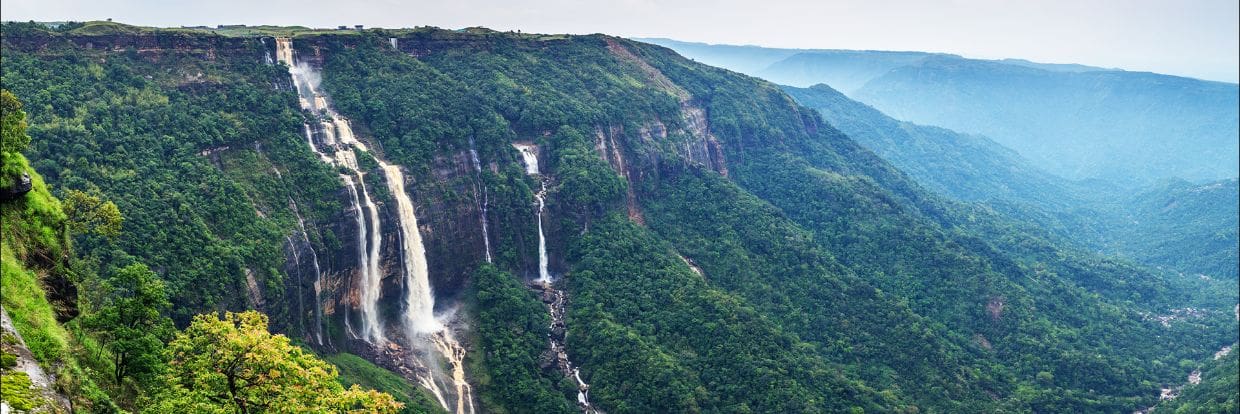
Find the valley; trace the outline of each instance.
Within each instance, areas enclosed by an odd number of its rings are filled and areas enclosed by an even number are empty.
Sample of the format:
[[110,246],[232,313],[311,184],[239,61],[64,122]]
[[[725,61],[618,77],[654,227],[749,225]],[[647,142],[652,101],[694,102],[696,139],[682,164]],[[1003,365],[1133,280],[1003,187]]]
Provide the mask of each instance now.
[[[379,412],[455,413],[830,412],[1130,412],[1159,404],[1159,392],[1198,372],[1204,389],[1236,357],[1213,355],[1237,341],[1235,276],[1226,272],[1235,217],[1219,206],[1236,184],[1173,183],[1115,207],[1090,197],[1079,183],[1054,176],[985,137],[897,121],[825,87],[791,88],[693,61],[660,46],[608,35],[547,35],[468,28],[325,30],[270,26],[235,29],[160,29],[103,22],[61,27],[5,22],[3,87],[20,100],[30,147],[19,153],[36,184],[32,194],[0,204],[6,222],[23,223],[21,232],[5,229],[5,306],[36,360],[76,386],[52,385],[82,410],[174,411],[200,408],[174,395],[211,395],[210,381],[183,381],[194,347],[228,345],[224,339],[269,338],[291,360],[271,359],[263,367],[308,367],[291,377],[305,380],[330,371],[320,394],[342,407]],[[132,279],[161,286],[167,305],[152,313],[152,346],[177,356],[127,376],[100,357],[120,354],[91,322],[130,296],[114,287]],[[115,234],[81,223],[74,201],[76,191],[113,204],[122,218]],[[79,287],[72,300],[81,316],[49,303],[56,298],[22,286],[54,286],[58,276]],[[1069,213],[1085,207],[1122,212],[1091,222]],[[1173,244],[1192,254],[1150,255]],[[1180,241],[1218,233],[1216,241],[1188,245]],[[191,366],[214,374],[215,364]]]

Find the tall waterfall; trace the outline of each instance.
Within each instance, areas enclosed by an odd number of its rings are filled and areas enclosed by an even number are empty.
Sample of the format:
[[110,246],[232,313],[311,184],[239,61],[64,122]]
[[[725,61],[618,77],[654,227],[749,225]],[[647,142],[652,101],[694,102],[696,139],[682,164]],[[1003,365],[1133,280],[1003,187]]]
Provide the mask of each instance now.
[[543,214],[545,206],[546,187],[546,183],[540,180],[540,190],[535,196],[538,203],[538,207],[537,218],[539,234],[539,281],[545,283],[551,283],[551,277],[548,269],[549,263],[547,252],[546,243],[543,227]]
[[420,235],[412,201],[405,191],[403,174],[398,166],[381,163],[381,168],[385,176],[389,190],[396,200],[400,230],[404,265],[404,278],[406,286],[404,321],[406,327],[413,329],[415,334],[423,334],[435,332],[444,329],[443,325],[435,319],[433,312],[433,296],[429,284],[428,267],[426,262],[424,246]]
[[481,187],[482,193],[482,199],[479,207],[480,211],[480,219],[482,230],[482,234],[484,241],[484,255],[487,263],[492,263],[491,249],[489,241],[488,218],[488,211],[489,199],[485,182],[483,182],[481,164],[476,151],[474,138],[470,137],[468,142],[470,146],[469,150],[473,167],[477,176],[478,183],[475,187],[475,197],[477,197],[477,187]]
[[[307,65],[295,61],[290,38],[276,38],[278,60],[288,65],[303,109],[326,117],[319,125],[320,139],[335,152],[333,158],[317,148],[311,128],[306,125],[307,139],[312,150],[326,163],[347,169],[350,173],[340,175],[350,194],[358,232],[359,278],[359,308],[362,318],[361,333],[355,333],[345,317],[346,326],[351,333],[377,347],[383,346],[388,342],[380,318],[378,303],[382,295],[382,269],[380,265],[381,224],[377,206],[371,197],[365,183],[365,173],[360,169],[354,150],[369,152],[365,144],[357,140],[347,120],[330,108],[325,95],[317,90],[318,74]],[[413,204],[404,187],[404,177],[399,167],[376,158],[389,190],[396,202],[399,224],[404,282],[406,286],[404,324],[410,345],[424,346],[437,352],[451,365],[452,373],[444,382],[450,382],[455,392],[455,414],[474,414],[472,390],[465,377],[464,366],[465,349],[453,338],[450,331],[434,315],[434,298],[431,290],[425,252]],[[430,369],[429,375],[419,377],[419,382],[433,393],[446,410],[450,407],[437,384],[442,373],[437,370],[438,361],[432,354],[425,363]]]
[[[546,186],[546,180],[540,177],[540,190],[534,195],[538,205],[538,209],[536,214],[538,226],[539,248],[539,276],[538,281],[548,285],[552,280],[548,269],[549,263],[546,246],[546,241],[543,226],[543,213],[545,208]],[[518,144],[514,143],[513,145],[521,154],[525,165],[527,174],[541,176],[539,169],[537,151],[537,147],[532,144]]]
[[362,319],[360,338],[375,345],[386,342],[379,320],[378,301],[381,296],[381,273],[378,268],[377,257],[372,260],[372,253],[378,253],[380,237],[378,233],[379,227],[376,210],[371,216],[369,229],[362,205],[374,206],[367,193],[358,191],[357,183],[362,178],[342,174],[341,177],[350,193],[358,232],[359,282],[359,309]]
[[538,208],[536,216],[538,225],[539,247],[539,277],[531,287],[542,290],[541,296],[548,307],[552,321],[549,336],[549,346],[558,367],[563,374],[572,377],[578,388],[577,399],[578,407],[586,414],[596,414],[600,413],[589,401],[589,385],[581,379],[580,368],[571,363],[565,348],[564,330],[566,306],[566,294],[553,285],[553,280],[548,268],[548,256],[543,224],[548,177],[540,173],[537,145],[529,143],[514,143],[513,146],[520,152],[528,174],[539,178],[540,190],[534,195]]
[[[296,202],[293,197],[289,195],[288,200],[289,207],[297,220],[300,237],[309,251],[315,277],[313,282],[314,298],[315,327],[314,334],[317,345],[323,345],[322,324],[321,280],[322,274],[316,251],[308,236],[304,219]],[[304,307],[300,276],[302,259],[292,238],[290,234],[286,238],[298,273],[298,306],[299,315],[304,315]],[[284,182],[283,176],[278,168],[273,167],[272,171],[280,182]],[[254,148],[258,153],[262,154],[260,145],[257,141]],[[301,331],[305,332],[304,320],[301,324]],[[265,51],[269,58],[271,53]],[[310,141],[313,150],[313,140]],[[308,125],[306,131],[309,135]]]
[[304,220],[297,209],[294,201],[290,197],[290,202],[296,215],[300,232],[303,238],[304,243],[308,246],[311,256],[315,277],[313,284],[315,304],[315,334],[316,342],[321,346],[324,342],[322,332],[323,325],[322,316],[322,306],[321,291],[322,273],[317,253],[309,239],[306,230]]

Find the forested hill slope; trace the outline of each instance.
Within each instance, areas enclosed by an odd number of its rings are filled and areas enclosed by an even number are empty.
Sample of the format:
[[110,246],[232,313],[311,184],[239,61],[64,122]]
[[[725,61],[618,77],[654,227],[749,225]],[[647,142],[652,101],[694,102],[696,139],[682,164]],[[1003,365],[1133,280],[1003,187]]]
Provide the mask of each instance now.
[[1124,189],[1108,182],[1090,181],[1071,181],[1049,174],[1018,155],[983,136],[968,135],[945,129],[898,121],[825,85],[817,85],[810,88],[783,87],[799,103],[818,110],[824,118],[862,145],[874,151],[931,190],[959,200],[985,202],[1010,216],[1035,223],[1050,234],[1093,250],[1126,257],[1139,262],[1171,271],[1231,279],[1237,278],[1237,191],[1234,179],[1202,184],[1171,180],[1137,190]]
[[945,129],[899,121],[855,100],[824,84],[806,88],[785,86],[784,90],[801,104],[819,111],[828,122],[917,180],[932,191],[966,201],[991,201],[998,200],[1017,201],[1055,210],[1081,205],[1083,201],[1076,193],[1080,185],[1050,174],[1031,164],[1021,156],[983,136],[968,135]]
[[690,57],[782,84],[803,87],[824,83],[899,120],[986,136],[1017,152],[1045,171],[1073,180],[1102,179],[1126,185],[1150,185],[1172,177],[1198,182],[1237,177],[1240,147],[1237,129],[1238,86],[1233,84],[1143,72],[1135,72],[1078,65],[1041,64],[1016,59],[984,60],[939,53],[835,50],[804,50],[698,44],[662,39],[650,39]]
[[[480,409],[492,412],[571,412],[584,399],[604,412],[1116,412],[1154,405],[1160,384],[1177,382],[1236,335],[1232,312],[1237,294],[1226,286],[1192,278],[1165,278],[1128,264],[1056,246],[983,209],[934,196],[769,83],[687,60],[668,49],[604,35],[570,36],[430,29],[305,32],[290,28],[265,32],[288,37],[296,60],[321,77],[322,96],[347,118],[370,152],[354,151],[381,219],[400,213],[376,159],[401,166],[422,239],[437,311],[467,343],[467,375]],[[116,244],[85,240],[105,263],[128,254],[169,264],[156,270],[167,280],[252,293],[252,299],[172,297],[188,314],[215,308],[262,307],[277,326],[315,349],[353,352],[382,364],[388,354],[357,338],[357,240],[346,182],[314,158],[327,144],[316,134],[303,135],[303,120],[322,115],[301,111],[285,66],[275,59],[277,39],[249,34],[150,31],[119,39],[84,33],[12,32],[5,30],[3,82],[31,102],[32,133],[50,144],[37,148],[49,179],[72,186],[97,186],[149,231],[127,231]],[[380,315],[393,338],[398,334],[405,290],[395,247],[381,253]],[[231,263],[186,279],[160,244],[189,225],[186,239],[207,247],[195,255],[229,254]],[[319,280],[292,264],[312,250],[326,263]],[[554,284],[526,284],[539,276],[541,244]],[[398,229],[380,229],[383,246],[399,246]],[[157,179],[177,174],[176,192],[160,188]],[[547,335],[564,345],[562,354],[548,350]],[[533,153],[532,169],[513,143]],[[105,91],[115,105],[88,98]],[[321,309],[323,342],[314,338]]]

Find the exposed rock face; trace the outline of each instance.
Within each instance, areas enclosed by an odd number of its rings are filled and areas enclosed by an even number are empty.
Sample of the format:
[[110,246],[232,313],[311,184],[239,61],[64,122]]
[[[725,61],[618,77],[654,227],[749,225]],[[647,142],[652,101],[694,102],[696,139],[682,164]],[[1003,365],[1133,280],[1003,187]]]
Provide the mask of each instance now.
[[104,51],[122,52],[130,51],[147,58],[157,59],[160,54],[169,51],[177,51],[186,56],[207,60],[214,60],[221,55],[234,56],[251,56],[261,61],[262,57],[260,40],[256,38],[230,37],[199,33],[191,34],[171,32],[156,33],[99,35],[58,35],[36,34],[8,37],[4,40],[7,47],[11,47],[27,52],[43,52],[67,46]]
[[[430,176],[423,178],[409,187],[416,205],[429,267],[434,270],[430,273],[431,284],[437,298],[454,298],[462,291],[469,274],[473,272],[477,264],[485,261],[486,242],[480,229],[481,202],[474,199],[476,177],[471,157],[467,150],[460,150],[449,155],[437,157],[433,160]],[[507,223],[488,220],[499,231],[504,231]],[[449,198],[449,194],[465,195],[457,199]]]
[[6,201],[16,199],[21,197],[32,190],[32,181],[29,174],[23,172],[19,177],[15,177],[12,187],[0,188],[0,201]]
[[[0,345],[4,350],[17,356],[16,365],[10,369],[25,373],[31,381],[32,388],[37,389],[49,403],[52,407],[35,408],[39,412],[68,412],[66,408],[71,406],[68,398],[54,391],[55,377],[44,371],[27,347],[20,333],[16,331],[12,322],[5,310],[0,307],[0,335],[14,339],[13,344],[6,341],[0,341]],[[9,412],[9,408],[6,403],[3,408],[5,413]]]
[[540,362],[543,369],[554,368],[567,378],[571,378],[576,382],[578,390],[577,401],[578,407],[586,414],[602,413],[589,402],[589,394],[590,386],[581,379],[580,368],[574,365],[569,358],[565,345],[565,339],[567,331],[564,318],[567,308],[567,295],[561,290],[556,288],[553,283],[548,283],[540,281],[532,281],[530,287],[539,293],[540,298],[548,307],[552,319],[549,336],[549,347],[542,356]]

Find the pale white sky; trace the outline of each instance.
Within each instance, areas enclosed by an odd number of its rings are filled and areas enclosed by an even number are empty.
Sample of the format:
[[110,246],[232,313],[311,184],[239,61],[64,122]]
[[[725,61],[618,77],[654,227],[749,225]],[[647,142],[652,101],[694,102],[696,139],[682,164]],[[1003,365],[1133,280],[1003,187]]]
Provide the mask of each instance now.
[[603,33],[631,37],[665,37],[688,41],[780,47],[935,51],[981,58],[1020,58],[1049,63],[1075,63],[1164,73],[1233,82],[1240,76],[1240,6],[1236,0],[833,0],[818,1],[656,0],[573,1],[569,0],[450,0],[446,1],[348,0],[259,1],[253,0],[3,0],[2,20],[86,20],[111,18],[124,23],[161,26],[236,24],[271,24],[322,27],[359,24],[383,27],[439,26],[447,29],[474,26],[545,33]]

